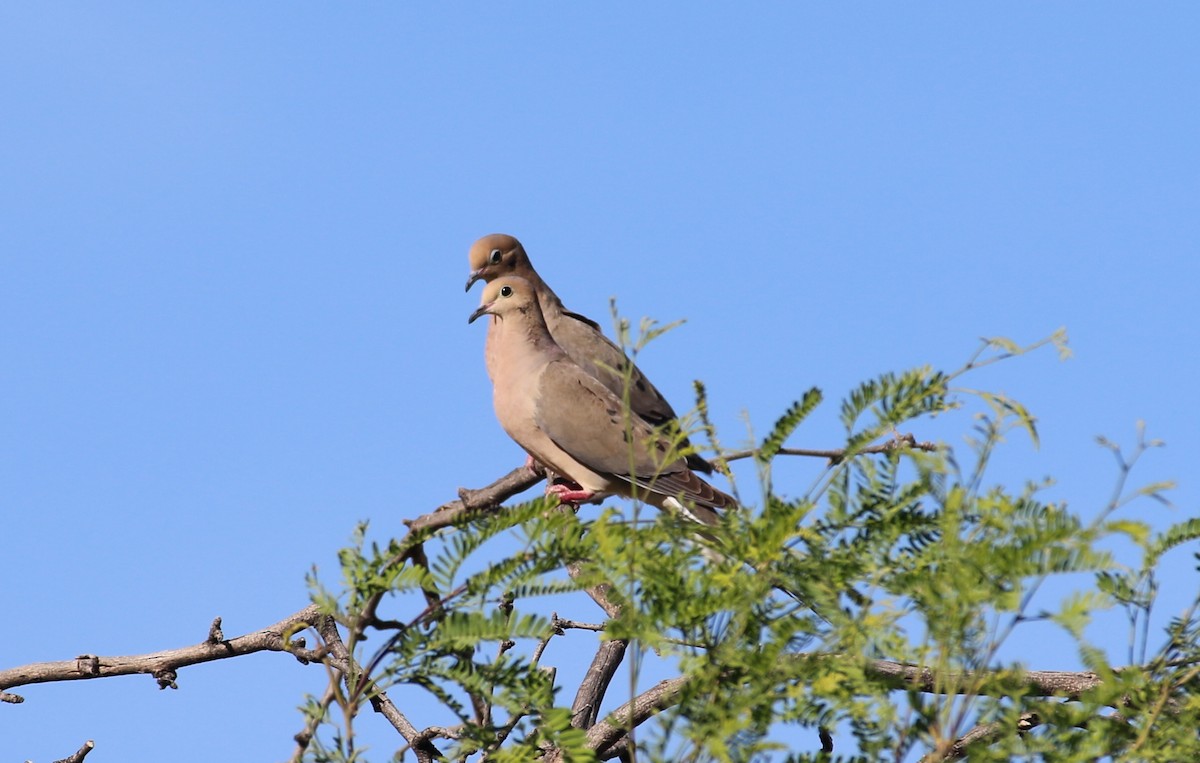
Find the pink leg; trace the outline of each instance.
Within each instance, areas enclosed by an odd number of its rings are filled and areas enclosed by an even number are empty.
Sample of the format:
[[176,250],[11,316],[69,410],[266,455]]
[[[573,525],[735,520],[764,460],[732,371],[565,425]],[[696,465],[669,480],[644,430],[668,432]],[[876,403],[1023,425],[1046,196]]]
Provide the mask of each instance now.
[[597,494],[592,491],[583,490],[580,486],[572,484],[556,483],[546,487],[546,495],[556,495],[561,503],[580,503],[589,500]]

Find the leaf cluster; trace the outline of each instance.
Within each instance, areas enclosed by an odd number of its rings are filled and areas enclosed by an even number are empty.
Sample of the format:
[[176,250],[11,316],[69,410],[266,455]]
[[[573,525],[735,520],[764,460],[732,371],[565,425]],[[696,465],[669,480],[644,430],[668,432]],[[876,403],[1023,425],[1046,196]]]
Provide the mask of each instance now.
[[[956,387],[966,373],[1024,349],[995,339],[964,368],[950,374],[925,368],[873,378],[850,392],[840,406],[845,455],[829,464],[810,490],[798,496],[778,493],[770,478],[785,443],[822,402],[820,391],[810,390],[785,412],[755,450],[762,486],[759,508],[731,513],[712,531],[626,503],[579,515],[544,498],[461,519],[450,528],[368,548],[362,533],[342,556],[343,588],[333,595],[314,583],[315,596],[352,634],[386,633],[382,648],[353,643],[362,668],[360,704],[379,691],[415,690],[427,698],[430,734],[448,759],[542,760],[832,760],[831,733],[853,749],[836,753],[839,760],[1056,760],[1200,760],[1200,622],[1195,607],[1176,618],[1151,650],[1147,625],[1157,589],[1155,572],[1164,553],[1200,538],[1200,521],[1188,520],[1159,534],[1120,513],[1131,496],[1160,496],[1166,485],[1125,493],[1125,468],[1113,504],[1094,518],[1042,497],[1048,484],[986,485],[987,468],[1008,430],[1017,427],[1037,437],[1034,417],[1006,396]],[[1004,651],[1014,632],[1036,622],[1054,622],[1077,646],[1081,669],[1055,683]],[[860,455],[861,449],[899,428],[972,406],[978,406],[964,452],[946,446],[932,453],[897,448],[882,455]],[[628,679],[603,685],[595,700],[604,707],[594,726],[579,709],[589,682],[561,680],[570,663],[608,641],[627,646]],[[1086,639],[1095,614],[1112,606],[1125,608],[1143,653],[1121,667]],[[600,640],[577,624],[598,612],[588,597],[604,605]],[[1141,549],[1139,564],[1124,564],[1111,549],[1115,540]],[[1047,596],[1045,583],[1055,577],[1076,588],[1065,596]]]

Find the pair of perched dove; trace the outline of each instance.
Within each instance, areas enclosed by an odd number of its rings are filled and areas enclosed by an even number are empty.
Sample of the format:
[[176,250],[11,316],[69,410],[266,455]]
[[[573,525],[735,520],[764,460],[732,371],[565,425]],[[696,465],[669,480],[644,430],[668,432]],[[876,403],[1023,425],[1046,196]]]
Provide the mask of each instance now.
[[534,270],[521,243],[510,235],[494,234],[481,238],[470,248],[468,290],[479,279],[487,282],[480,305],[468,322],[490,315],[485,354],[487,367],[494,389],[494,409],[501,426],[533,459],[576,485],[553,484],[546,490],[564,502],[581,502],[605,492],[636,498],[711,526],[718,523],[718,510],[736,506],[735,500],[698,477],[692,469],[711,473],[712,465],[691,451],[688,440],[670,441],[661,427],[675,420],[677,415],[656,388],[593,321],[569,311]]

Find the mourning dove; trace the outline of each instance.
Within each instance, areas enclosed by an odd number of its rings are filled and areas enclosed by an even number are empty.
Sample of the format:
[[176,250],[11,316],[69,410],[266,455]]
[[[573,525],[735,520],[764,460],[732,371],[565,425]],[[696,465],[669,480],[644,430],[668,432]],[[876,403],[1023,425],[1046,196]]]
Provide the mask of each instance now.
[[486,285],[480,307],[470,315],[469,323],[484,315],[492,316],[487,364],[494,390],[494,409],[501,426],[529,455],[552,470],[573,480],[579,486],[553,485],[547,490],[566,502],[586,501],[599,493],[615,493],[642,500],[661,508],[679,512],[698,522],[714,526],[718,521],[717,509],[735,506],[735,500],[697,477],[659,431],[638,416],[622,416],[623,401],[576,362],[552,337],[540,308],[535,285],[522,277],[504,276]]
[[[466,286],[467,291],[480,278],[489,283],[502,276],[511,275],[526,279],[533,287],[550,335],[572,360],[621,400],[628,386],[630,408],[646,422],[656,427],[677,420],[677,414],[663,396],[625,355],[621,349],[603,334],[598,324],[579,314],[566,309],[559,298],[534,270],[522,245],[516,238],[503,234],[492,234],[479,239],[472,246],[469,253],[470,274]],[[694,452],[687,438],[680,440],[680,450],[686,453],[687,464],[692,469],[711,474],[714,468],[706,459]]]

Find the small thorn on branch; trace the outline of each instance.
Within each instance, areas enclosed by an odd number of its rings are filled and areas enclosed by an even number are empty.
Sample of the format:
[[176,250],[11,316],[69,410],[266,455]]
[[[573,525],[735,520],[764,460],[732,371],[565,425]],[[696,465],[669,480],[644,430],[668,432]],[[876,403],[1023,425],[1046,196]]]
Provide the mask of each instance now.
[[303,637],[297,637],[285,643],[284,649],[292,654],[306,664],[312,657],[314,653],[307,650],[307,640]]
[[892,450],[903,447],[926,449],[934,447],[932,443],[926,443],[919,446],[913,434],[911,433],[901,434],[896,432],[891,440],[883,444],[884,450]]
[[85,654],[76,657],[76,670],[81,674],[87,676],[94,676],[100,673],[99,656]]
[[1030,712],[1022,715],[1018,720],[1017,729],[1019,734],[1027,733],[1041,724],[1041,720],[1037,713]]
[[160,690],[169,688],[178,690],[178,686],[176,682],[177,673],[174,669],[166,668],[154,672],[152,675],[158,684]]
[[213,620],[208,633],[207,643],[214,645],[226,641],[221,627],[222,619],[219,615]]
[[470,510],[483,507],[489,504],[485,501],[479,501],[477,497],[480,491],[467,488],[459,488],[457,494],[464,509]]

